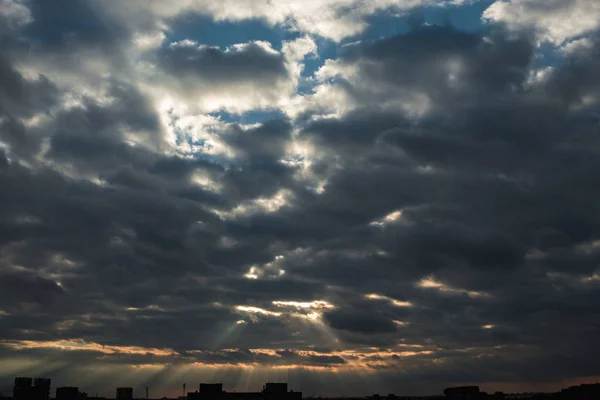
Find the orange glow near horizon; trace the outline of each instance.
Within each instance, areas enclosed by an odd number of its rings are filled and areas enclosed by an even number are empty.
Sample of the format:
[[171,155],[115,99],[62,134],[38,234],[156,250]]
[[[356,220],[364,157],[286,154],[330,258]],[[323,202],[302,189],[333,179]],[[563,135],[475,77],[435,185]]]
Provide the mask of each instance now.
[[[103,366],[101,357],[98,364],[91,364],[83,367],[87,372],[105,376],[111,371],[116,371],[120,379],[129,380],[138,382],[153,376],[160,375],[164,376],[164,394],[178,393],[174,387],[199,374],[209,381],[231,374],[240,377],[228,383],[227,390],[253,390],[275,376],[283,376],[286,371],[303,371],[319,379],[325,374],[332,374],[330,379],[344,379],[343,376],[370,382],[377,379],[378,374],[383,370],[394,371],[409,371],[423,363],[440,364],[445,362],[445,357],[435,356],[439,350],[433,345],[401,343],[388,350],[382,350],[370,347],[324,352],[308,349],[293,351],[299,358],[289,358],[289,364],[285,363],[286,359],[279,353],[287,349],[256,348],[248,349],[253,354],[273,357],[272,362],[211,362],[195,361],[169,349],[158,349],[133,346],[106,346],[96,343],[73,339],[56,341],[0,341],[0,345],[14,349],[46,348],[61,351],[81,351],[100,352],[104,355],[121,354],[161,356],[178,355],[172,359],[164,358],[137,363],[124,362],[117,366],[109,364]],[[490,391],[501,390],[506,392],[523,391],[532,385],[524,383],[498,382],[480,383],[482,390]],[[303,364],[304,358],[308,359],[312,356],[338,356],[344,359],[346,363],[316,364]],[[499,349],[495,347],[474,347],[455,350],[464,353],[470,353],[473,357],[486,356]],[[537,386],[549,391],[581,383],[581,380],[573,379],[568,381],[549,383]],[[240,349],[230,348],[216,351],[191,350],[184,353],[192,354],[221,353],[235,353]],[[4,374],[23,364],[10,361],[10,367],[3,368]],[[30,369],[38,369],[41,361],[32,359],[28,363]]]
[[[222,349],[215,351],[189,350],[182,354],[168,348],[147,348],[135,346],[124,346],[104,345],[79,339],[68,339],[70,340],[47,341],[15,340],[8,340],[0,341],[0,345],[14,350],[35,349],[50,349],[60,351],[79,351],[96,352],[105,355],[139,355],[169,358],[165,361],[126,364],[138,368],[156,368],[175,362],[179,365],[200,366],[208,368],[248,368],[255,367],[280,369],[281,368],[298,368],[336,371],[345,370],[372,370],[374,366],[394,366],[399,359],[433,354],[433,349],[424,349],[413,345],[399,346],[403,351],[380,351],[376,349],[365,348],[354,350],[344,350],[328,352],[323,352],[312,350],[292,350],[301,360],[306,357],[306,363],[298,363],[298,359],[291,359],[289,364],[280,362],[284,360],[280,353],[289,350],[282,348],[275,349],[263,348],[248,349],[252,354],[272,357],[272,363],[268,360],[261,364],[254,361],[242,362],[217,362],[209,363],[195,360],[189,357],[225,353],[236,353],[239,349]],[[318,365],[318,357],[332,357],[334,356],[340,357],[344,362]],[[317,361],[308,362],[311,357],[317,357]]]
[[122,354],[137,355],[168,356],[175,356],[180,354],[171,349],[146,348],[135,346],[126,346],[104,345],[92,342],[87,342],[81,339],[66,339],[68,340],[48,341],[11,340],[0,341],[0,345],[17,350],[27,349],[44,348],[54,349],[66,351],[82,351],[99,352],[105,354]]

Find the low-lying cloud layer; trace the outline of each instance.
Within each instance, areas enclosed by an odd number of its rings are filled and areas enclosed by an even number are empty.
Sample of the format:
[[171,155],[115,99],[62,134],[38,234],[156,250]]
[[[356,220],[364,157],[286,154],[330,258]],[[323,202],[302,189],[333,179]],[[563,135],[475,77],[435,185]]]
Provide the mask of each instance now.
[[[0,358],[0,389],[8,392],[14,375],[50,375],[58,385],[78,385],[84,390],[112,395],[105,385],[153,386],[157,395],[176,395],[182,382],[221,379],[229,389],[254,389],[268,379],[291,379],[292,388],[325,395],[376,392],[435,393],[448,384],[474,382],[492,390],[546,388],[599,375],[596,340],[600,310],[600,191],[593,182],[600,173],[600,43],[598,7],[594,1],[547,2],[518,0],[494,2],[483,11],[481,29],[415,24],[406,32],[372,40],[362,36],[380,13],[406,13],[418,6],[447,9],[469,6],[469,2],[376,1],[246,2],[178,1],[168,8],[161,2],[124,1],[114,8],[104,1],[62,0],[51,8],[42,0],[2,0],[0,8],[0,126]],[[177,34],[181,23],[190,14],[236,23],[259,18],[267,27],[291,31],[280,43],[251,39],[221,46]],[[562,16],[586,15],[584,24],[562,23]],[[320,54],[322,44],[338,46],[334,57]],[[333,386],[324,385],[331,373],[338,378]]]

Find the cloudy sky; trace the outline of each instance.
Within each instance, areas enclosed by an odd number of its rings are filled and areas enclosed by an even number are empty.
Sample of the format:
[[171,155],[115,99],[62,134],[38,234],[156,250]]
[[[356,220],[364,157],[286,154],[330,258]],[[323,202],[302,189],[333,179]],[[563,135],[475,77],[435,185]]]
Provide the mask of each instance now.
[[133,386],[138,396],[148,384],[151,397],[180,395],[183,382],[192,390],[200,381],[222,381],[228,390],[258,390],[265,380],[290,380],[291,387],[308,395],[340,395],[440,393],[446,385],[473,383],[491,391],[551,390],[600,377],[600,185],[600,2],[591,0],[0,0],[0,391],[10,395],[14,376],[50,376],[54,387],[72,385],[94,394],[113,396],[115,386]]

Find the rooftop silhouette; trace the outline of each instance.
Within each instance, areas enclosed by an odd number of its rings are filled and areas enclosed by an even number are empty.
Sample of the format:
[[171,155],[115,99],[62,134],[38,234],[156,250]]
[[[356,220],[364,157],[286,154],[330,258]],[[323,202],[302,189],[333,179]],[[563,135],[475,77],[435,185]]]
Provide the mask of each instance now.
[[[479,386],[457,386],[444,389],[443,394],[431,396],[405,396],[390,394],[383,396],[376,394],[369,396],[362,396],[352,397],[352,399],[379,400],[437,399],[460,400],[498,400],[502,399],[569,400],[600,400],[600,383],[588,383],[565,388],[557,392],[549,393],[505,393],[501,392],[487,393],[480,390]],[[178,397],[177,400],[303,400],[302,392],[298,391],[288,390],[288,382],[268,382],[263,385],[262,391],[252,392],[225,391],[222,383],[200,383],[198,389]],[[12,400],[106,400],[106,398],[96,396],[88,397],[87,393],[79,391],[79,387],[69,386],[56,388],[56,397],[50,398],[50,391],[51,379],[45,378],[16,377],[14,381],[13,394]],[[114,391],[116,400],[131,400],[145,398],[141,396],[134,396],[134,391],[132,387],[119,387]],[[144,394],[148,399],[148,386]],[[184,393],[187,385],[183,384]],[[309,400],[315,397],[304,397]],[[165,397],[161,400],[170,400]]]

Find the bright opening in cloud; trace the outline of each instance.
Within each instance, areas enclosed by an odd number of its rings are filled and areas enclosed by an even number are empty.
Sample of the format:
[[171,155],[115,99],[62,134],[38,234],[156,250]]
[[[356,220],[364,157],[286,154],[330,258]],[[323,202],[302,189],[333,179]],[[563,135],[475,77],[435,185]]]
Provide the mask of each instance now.
[[403,301],[395,299],[392,298],[387,296],[376,294],[368,294],[364,296],[368,299],[375,300],[383,300],[388,302],[394,306],[397,307],[413,307],[413,303],[409,301]]
[[473,298],[484,297],[490,297],[489,293],[475,291],[471,291],[463,289],[455,288],[447,285],[434,279],[431,275],[423,278],[415,284],[417,287],[425,289],[431,289],[438,290],[439,292],[457,295],[463,294]]

